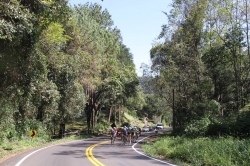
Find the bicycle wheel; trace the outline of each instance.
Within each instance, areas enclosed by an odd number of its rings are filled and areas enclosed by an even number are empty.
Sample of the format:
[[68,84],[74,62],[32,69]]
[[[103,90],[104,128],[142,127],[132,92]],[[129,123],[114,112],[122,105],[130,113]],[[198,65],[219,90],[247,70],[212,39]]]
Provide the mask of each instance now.
[[131,134],[129,138],[129,143],[131,146],[133,139],[133,135]]
[[124,135],[123,140],[124,146],[126,144],[127,140],[127,139]]
[[114,137],[112,135],[111,140],[111,145],[114,144]]

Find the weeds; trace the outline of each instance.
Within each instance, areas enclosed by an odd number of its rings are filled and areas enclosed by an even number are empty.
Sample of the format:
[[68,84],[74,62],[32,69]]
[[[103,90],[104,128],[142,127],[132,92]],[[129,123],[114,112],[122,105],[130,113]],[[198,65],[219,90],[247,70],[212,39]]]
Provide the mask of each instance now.
[[59,137],[58,132],[55,138],[59,138],[57,139],[52,139],[43,129],[38,127],[38,132],[37,137],[33,138],[29,137],[29,132],[27,132],[27,135],[20,137],[13,137],[10,139],[6,139],[4,140],[0,139],[0,163],[7,158],[16,154],[35,148],[43,147],[60,143],[68,142],[70,141],[83,139],[87,138],[94,137],[98,134],[94,133],[90,134],[87,134],[87,127],[86,120],[82,118],[78,118],[80,119],[76,119],[70,123],[66,124],[66,127],[67,131],[81,131],[76,134],[72,135],[68,135],[63,138]]
[[193,139],[182,137],[166,137],[164,138],[159,138],[155,143],[143,144],[142,148],[147,154],[158,158],[158,156],[164,156],[165,159],[170,159],[175,161],[176,163],[181,162],[190,165],[194,166],[198,166],[202,165],[204,166],[208,165],[229,166],[234,166],[238,165],[243,166],[248,166],[250,162],[250,157],[249,159],[250,151],[250,140],[241,140],[230,137],[226,138],[220,138],[216,139],[208,138],[199,138]]

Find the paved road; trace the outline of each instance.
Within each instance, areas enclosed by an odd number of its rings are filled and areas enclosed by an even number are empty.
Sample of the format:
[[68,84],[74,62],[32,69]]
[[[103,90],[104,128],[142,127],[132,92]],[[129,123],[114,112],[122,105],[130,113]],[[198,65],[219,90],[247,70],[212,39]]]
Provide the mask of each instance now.
[[[40,149],[35,149],[16,156],[12,158],[8,159],[0,164],[0,166],[94,166],[92,165],[99,166],[140,166],[155,166],[168,165],[175,166],[167,161],[162,161],[151,158],[147,156],[140,150],[141,142],[133,145],[123,145],[120,140],[115,141],[115,145],[110,145],[110,142],[103,142],[108,140],[108,137],[96,137],[98,138],[93,138],[75,141],[61,144]],[[145,138],[150,135],[154,134],[152,131],[148,133],[144,133],[140,136],[139,140]]]

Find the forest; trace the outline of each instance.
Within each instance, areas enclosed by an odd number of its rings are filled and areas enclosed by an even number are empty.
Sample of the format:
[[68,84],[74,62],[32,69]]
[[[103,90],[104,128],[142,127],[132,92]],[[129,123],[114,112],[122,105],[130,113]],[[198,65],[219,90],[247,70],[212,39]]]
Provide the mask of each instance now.
[[191,137],[218,136],[230,136],[242,138],[249,138],[250,124],[250,90],[249,13],[249,0],[173,0],[171,4],[172,9],[169,13],[163,12],[168,21],[162,21],[162,30],[159,34],[158,40],[154,42],[150,51],[152,65],[142,64],[143,76],[138,77],[135,71],[135,66],[133,62],[133,55],[130,50],[123,42],[120,30],[114,24],[112,18],[107,9],[103,9],[101,5],[88,3],[70,6],[67,0],[1,0],[0,5],[0,128],[0,141],[21,139],[31,130],[37,130],[40,134],[47,138],[64,131],[64,125],[82,116],[86,117],[88,133],[92,132],[98,124],[122,123],[123,112],[130,112],[140,118],[145,116],[156,122],[160,121],[173,128],[173,134]]
[[175,133],[192,137],[209,136],[215,137],[220,136],[230,136],[242,138],[249,137],[250,127],[250,119],[249,106],[250,98],[249,94],[250,82],[249,71],[250,67],[249,40],[249,0],[224,0],[220,1],[214,0],[175,0],[172,4],[172,10],[168,13],[164,12],[169,22],[162,25],[162,30],[159,34],[158,40],[153,46],[150,52],[152,62],[152,66],[145,65],[145,75],[149,85],[156,95],[162,99],[161,103],[164,103],[164,108],[168,108],[168,112],[172,112],[172,126]]
[[250,162],[249,157],[250,110],[250,99],[249,95],[250,81],[249,69],[250,65],[249,42],[249,14],[250,8],[249,6],[250,0],[173,0],[171,5],[172,9],[170,12],[162,12],[166,15],[167,21],[163,25],[158,37],[151,49],[150,54],[152,65],[144,65],[144,85],[148,87],[147,92],[151,96],[146,96],[145,100],[148,105],[144,109],[151,110],[156,107],[156,113],[165,108],[165,116],[164,120],[169,123],[173,130],[170,135],[164,137],[160,137],[152,142],[143,144],[142,148],[145,153],[156,158],[163,159],[174,162],[181,165],[204,166],[216,165],[225,166],[248,166]]
[[[119,108],[121,114],[128,109],[131,110],[141,110],[144,103],[143,93],[139,85],[139,79],[135,71],[135,66],[133,62],[133,55],[123,42],[120,30],[115,26],[108,11],[97,4],[88,3],[81,5],[69,6],[67,1],[63,0],[5,0],[0,2],[0,98],[0,142],[6,140],[16,140],[21,139],[28,135],[30,130],[36,130],[42,138],[50,138],[60,133],[64,132],[66,123],[73,121],[77,118],[84,116],[87,122],[87,129],[90,134],[98,123],[110,123],[114,121],[116,113]],[[104,116],[102,112],[107,112],[107,116]]]

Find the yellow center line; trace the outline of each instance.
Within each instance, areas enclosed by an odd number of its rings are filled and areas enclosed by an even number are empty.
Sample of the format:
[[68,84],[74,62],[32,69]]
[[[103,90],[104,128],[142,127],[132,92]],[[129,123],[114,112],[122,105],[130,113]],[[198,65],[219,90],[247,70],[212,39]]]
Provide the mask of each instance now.
[[91,146],[87,148],[85,153],[87,157],[90,161],[90,162],[96,166],[106,166],[103,164],[95,158],[92,152],[92,149],[97,146],[103,144],[107,143],[108,142],[110,141],[105,141],[103,142],[102,142],[92,145]]
[[96,165],[96,164],[89,155],[89,151],[92,146],[88,147],[90,148],[87,148],[85,153],[87,157],[90,161],[92,163],[96,166],[100,166],[98,165]]

